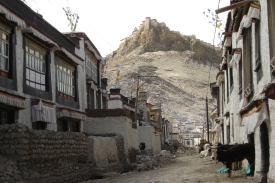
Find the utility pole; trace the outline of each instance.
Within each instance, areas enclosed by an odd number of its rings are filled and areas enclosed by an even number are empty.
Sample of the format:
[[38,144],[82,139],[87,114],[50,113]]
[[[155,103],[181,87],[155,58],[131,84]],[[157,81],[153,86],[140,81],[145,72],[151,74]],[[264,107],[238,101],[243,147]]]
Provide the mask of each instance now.
[[135,106],[135,116],[134,120],[136,120],[133,122],[137,122],[137,112],[138,104],[138,100],[139,86],[140,88],[139,83],[139,78],[142,77],[158,77],[156,76],[142,76],[138,75],[137,78],[137,87],[136,91]]
[[138,99],[139,85],[139,74],[137,77],[137,87],[136,91],[135,106],[135,116],[134,120],[136,120],[133,122],[137,123],[137,113],[138,103]]
[[206,96],[206,113],[207,127],[207,137],[208,139],[207,139],[209,143],[209,127],[208,112],[208,99]]

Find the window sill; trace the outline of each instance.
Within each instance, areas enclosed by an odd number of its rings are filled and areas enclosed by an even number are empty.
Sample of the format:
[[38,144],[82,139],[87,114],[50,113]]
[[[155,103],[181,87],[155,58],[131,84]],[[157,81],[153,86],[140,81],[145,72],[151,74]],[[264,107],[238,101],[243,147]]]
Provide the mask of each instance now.
[[0,76],[7,78],[8,78],[8,72],[7,72],[0,70]]
[[75,97],[73,97],[64,93],[60,92],[58,94],[59,96],[69,100],[75,101]]

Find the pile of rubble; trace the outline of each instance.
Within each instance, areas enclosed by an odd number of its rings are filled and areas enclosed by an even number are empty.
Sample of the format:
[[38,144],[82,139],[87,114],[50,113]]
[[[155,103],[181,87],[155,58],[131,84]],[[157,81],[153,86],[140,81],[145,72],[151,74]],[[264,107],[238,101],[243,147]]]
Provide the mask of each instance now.
[[180,147],[177,151],[177,152],[182,154],[191,155],[198,154],[199,152],[199,147],[197,146],[193,147]]
[[170,151],[162,150],[159,154],[155,156],[156,155],[144,155],[146,154],[138,155],[136,157],[136,164],[133,165],[133,170],[138,172],[143,171],[155,170],[163,167],[164,164],[171,163],[172,159],[176,158],[175,157],[175,155],[171,155]]

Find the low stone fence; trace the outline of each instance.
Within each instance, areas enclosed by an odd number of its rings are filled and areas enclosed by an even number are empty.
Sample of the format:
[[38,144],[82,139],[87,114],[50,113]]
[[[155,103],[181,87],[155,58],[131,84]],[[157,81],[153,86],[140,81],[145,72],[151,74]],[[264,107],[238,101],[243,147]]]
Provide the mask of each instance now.
[[85,180],[90,178],[88,161],[88,155],[87,138],[83,133],[67,132],[57,132],[45,130],[37,131],[39,130],[31,130],[26,126],[22,124],[13,124],[11,125],[0,125],[0,155],[6,158],[17,162],[17,166],[22,178],[25,182],[34,183],[49,183],[76,182]]
[[8,160],[8,159],[1,156],[0,157],[0,183],[5,182],[9,183],[10,182],[23,183],[23,178],[22,180],[21,174],[18,169],[16,161],[12,160]]

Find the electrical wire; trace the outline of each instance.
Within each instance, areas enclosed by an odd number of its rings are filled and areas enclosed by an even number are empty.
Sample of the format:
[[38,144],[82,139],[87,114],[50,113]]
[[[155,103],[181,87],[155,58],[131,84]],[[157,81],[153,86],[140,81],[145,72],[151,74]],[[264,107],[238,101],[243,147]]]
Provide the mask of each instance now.
[[35,0],[31,0],[34,2],[38,5],[38,4]]
[[[100,36],[102,40],[103,40],[113,49],[115,49],[114,46],[113,46],[98,32],[88,21],[84,19],[89,26]],[[99,44],[90,38],[89,38],[97,48],[98,48],[107,54],[108,52],[107,50],[100,46],[100,44]],[[46,0],[52,5],[50,6],[54,7],[57,12],[60,12],[60,10],[54,5],[53,4],[50,0]],[[72,4],[67,0],[65,0],[71,7],[72,5],[73,10],[77,12],[75,13],[78,13],[77,9],[73,8]],[[35,0],[31,0],[38,6],[36,7],[40,9],[41,7],[39,3],[38,4]],[[59,26],[60,24],[63,28],[67,29],[69,28],[60,22]],[[27,3],[27,0],[24,1]]]
[[[90,23],[89,21],[88,23],[88,21],[84,19],[89,26],[104,40],[108,45],[114,49],[116,49],[101,35]],[[73,6],[72,5],[69,1],[70,0],[64,0],[69,3],[69,5]],[[78,13],[77,9],[73,8],[77,13]]]

